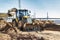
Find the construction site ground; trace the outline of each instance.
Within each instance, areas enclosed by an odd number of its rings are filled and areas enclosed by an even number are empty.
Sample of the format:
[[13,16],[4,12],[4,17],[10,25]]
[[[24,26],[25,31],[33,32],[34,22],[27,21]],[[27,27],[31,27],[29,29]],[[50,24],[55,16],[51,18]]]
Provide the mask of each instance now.
[[36,33],[35,31],[29,32],[24,32],[20,31],[19,33],[9,33],[11,34],[0,33],[0,40],[60,40],[60,31],[55,31],[45,30],[41,32],[37,31]]
[[[36,35],[34,36],[41,38],[42,37],[44,38],[40,40],[60,40],[60,32],[59,31],[55,31],[45,30],[41,32],[37,31],[39,32],[27,32],[25,33],[30,33],[32,35]],[[23,31],[22,33],[24,33]]]
[[[39,31],[27,31],[29,32],[25,31],[20,31],[18,28],[14,26],[13,28],[12,25],[6,22],[2,22],[4,21],[0,22],[0,30],[1,28],[0,33],[0,40],[60,40],[60,25],[49,25],[43,28],[45,30]],[[31,27],[31,26],[30,25],[30,27]]]

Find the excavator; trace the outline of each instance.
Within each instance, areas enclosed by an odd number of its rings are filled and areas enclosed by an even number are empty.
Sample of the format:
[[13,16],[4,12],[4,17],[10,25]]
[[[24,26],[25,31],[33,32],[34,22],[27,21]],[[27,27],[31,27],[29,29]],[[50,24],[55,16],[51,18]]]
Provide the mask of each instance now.
[[[2,27],[1,30],[5,29],[6,28],[7,30],[6,25],[8,25],[14,29],[14,27],[16,27],[21,30],[25,29],[23,30],[25,30],[26,24],[30,24],[28,25],[32,24],[32,20],[30,16],[29,11],[26,9],[21,9],[19,10],[15,8],[13,8],[7,11],[9,12],[6,13],[0,13],[0,19],[1,23],[0,21],[0,27]],[[5,23],[5,27],[4,25]]]

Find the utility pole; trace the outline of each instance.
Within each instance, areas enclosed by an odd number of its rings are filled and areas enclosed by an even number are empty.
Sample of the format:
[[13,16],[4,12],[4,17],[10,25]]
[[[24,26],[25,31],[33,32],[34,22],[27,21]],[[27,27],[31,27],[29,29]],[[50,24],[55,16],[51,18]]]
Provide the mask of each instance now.
[[48,11],[47,13],[47,21],[48,19]]
[[36,13],[34,11],[34,18],[36,18]]
[[[18,10],[22,9],[21,8],[21,0],[18,0]],[[19,16],[20,12],[19,10],[18,12],[17,16],[18,14],[18,18],[20,21],[20,17],[19,19],[20,15]]]
[[21,8],[21,0],[18,0],[18,6],[20,10]]

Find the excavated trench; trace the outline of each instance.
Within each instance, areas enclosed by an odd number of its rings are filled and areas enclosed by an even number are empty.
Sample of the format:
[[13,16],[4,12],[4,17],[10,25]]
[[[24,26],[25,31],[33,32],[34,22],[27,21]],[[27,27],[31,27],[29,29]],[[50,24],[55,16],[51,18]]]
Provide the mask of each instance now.
[[60,31],[60,25],[45,25],[47,26],[43,29],[46,30],[56,31]]

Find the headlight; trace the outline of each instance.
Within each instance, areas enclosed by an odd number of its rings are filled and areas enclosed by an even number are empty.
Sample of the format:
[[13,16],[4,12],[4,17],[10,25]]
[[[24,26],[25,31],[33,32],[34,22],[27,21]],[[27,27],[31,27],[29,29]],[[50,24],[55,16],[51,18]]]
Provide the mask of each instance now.
[[23,16],[23,18],[29,18],[29,16]]

